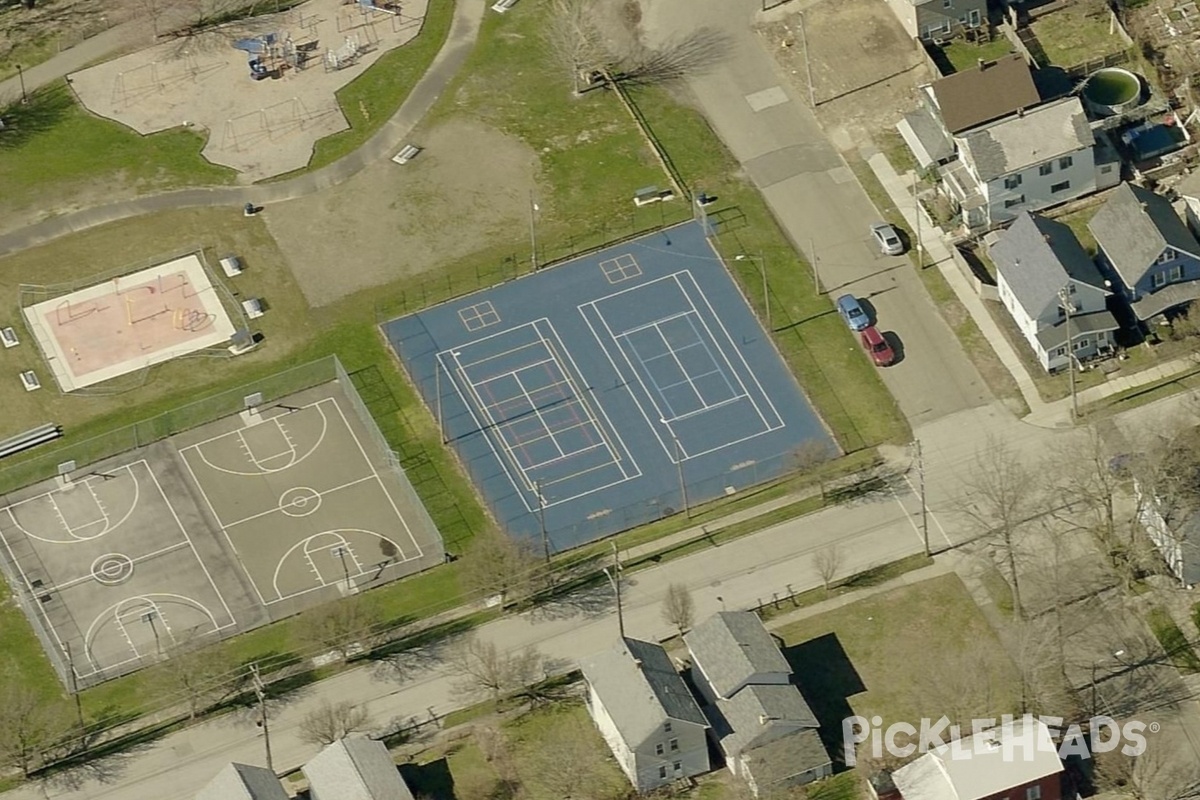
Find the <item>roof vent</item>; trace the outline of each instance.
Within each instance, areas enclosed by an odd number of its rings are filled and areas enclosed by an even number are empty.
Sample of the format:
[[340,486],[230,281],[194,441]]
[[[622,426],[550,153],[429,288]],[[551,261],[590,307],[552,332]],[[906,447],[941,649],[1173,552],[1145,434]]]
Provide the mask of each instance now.
[[1025,108],[1023,107],[1019,107],[1021,108],[1018,108],[1016,113],[1019,118],[1023,118],[1025,115]]
[[636,667],[641,668],[643,665],[643,661],[639,658],[634,658],[633,660]]
[[978,58],[977,63],[980,71],[986,70],[988,63],[982,58]]
[[1052,241],[1052,237],[1048,234],[1044,233],[1042,237],[1043,239],[1046,243],[1050,243]]
[[769,716],[765,714],[759,714],[759,724],[764,726],[771,722],[775,721],[779,721],[780,718],[776,717]]
[[1148,211],[1148,203],[1142,200],[1139,204],[1142,211]]

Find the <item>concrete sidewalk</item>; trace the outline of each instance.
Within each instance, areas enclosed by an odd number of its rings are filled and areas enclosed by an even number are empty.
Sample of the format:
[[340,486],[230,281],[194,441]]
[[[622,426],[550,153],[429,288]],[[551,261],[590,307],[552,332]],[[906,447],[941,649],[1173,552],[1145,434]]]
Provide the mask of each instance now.
[[[918,209],[911,191],[911,176],[899,176],[884,155],[877,153],[868,158],[869,164],[912,231],[920,230],[920,245],[925,255],[926,268],[938,268],[1017,384],[1030,412],[1022,421],[1042,427],[1058,428],[1071,426],[1072,402],[1070,398],[1047,402],[1042,399],[1033,380],[1020,357],[996,323],[982,300],[953,261],[950,252],[951,245],[922,209]],[[1184,357],[1131,374],[1111,379],[1102,384],[1077,392],[1077,402],[1080,408],[1119,393],[1167,379],[1200,372],[1200,357]],[[921,216],[919,227],[916,220],[918,212]]]

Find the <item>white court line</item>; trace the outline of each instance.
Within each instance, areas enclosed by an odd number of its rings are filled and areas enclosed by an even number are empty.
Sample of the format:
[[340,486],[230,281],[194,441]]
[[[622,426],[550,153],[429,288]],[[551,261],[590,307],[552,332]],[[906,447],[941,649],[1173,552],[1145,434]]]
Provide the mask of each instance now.
[[[75,537],[53,497],[64,492],[60,489],[53,489],[6,507],[13,525],[19,531],[31,539],[48,544],[59,544],[68,545],[86,543],[91,539]],[[13,509],[43,499],[50,500],[54,511],[68,535],[72,537],[72,541],[48,540],[26,529],[17,519]],[[141,482],[134,476],[131,468],[133,464],[145,462],[132,462],[111,471],[115,472],[124,469],[134,485],[134,495],[124,516],[114,525],[110,525],[105,533],[114,531],[124,524],[137,508],[140,498]],[[94,477],[90,476],[83,483],[89,486]]]
[[[278,469],[285,469],[292,466],[295,462],[296,452],[294,449],[290,450],[285,450],[260,458],[256,455],[245,438],[245,429],[240,429],[234,432],[241,442],[250,463],[257,467],[263,472],[278,471],[262,467],[263,462],[283,457],[288,457],[288,464]],[[273,417],[271,421],[275,423],[277,429],[281,428],[276,419]]]
[[[739,396],[738,393],[730,382],[728,376],[720,367],[708,346],[708,344],[696,329],[695,324],[691,315],[687,317],[688,324],[696,338],[698,344],[703,348],[711,363],[716,367],[715,371],[720,373],[727,387],[731,396],[735,397]],[[734,376],[742,390],[742,396],[749,397],[746,388],[739,378],[735,374]],[[730,371],[734,373],[733,365],[729,363],[727,356],[722,350],[722,359],[730,367]],[[719,348],[719,344],[716,341],[715,337],[712,337],[714,342]],[[709,372],[704,375],[699,377],[706,377]],[[694,316],[699,317],[698,313]],[[766,424],[766,420],[764,419],[764,424]],[[703,400],[703,395],[700,396]],[[704,324],[703,320],[700,321]]]
[[349,543],[341,536],[341,532],[363,534],[389,541],[399,546],[393,539],[370,530],[341,528],[336,531],[325,531],[314,534],[292,545],[280,559],[273,574],[272,587],[280,598],[269,602],[274,603],[292,599],[327,587],[331,584],[325,582],[311,555],[311,551],[304,550],[304,554],[310,568],[321,582],[319,585],[284,596],[278,586],[279,574],[290,556],[299,548],[306,545],[310,540],[322,536],[338,536],[341,542],[330,547],[346,546],[347,551],[359,566],[360,572],[350,574],[352,578],[362,577],[372,572],[384,570],[401,565],[421,557],[420,555],[412,557],[389,561],[381,569],[379,564],[370,565],[370,569],[363,568]]
[[[470,367],[503,357],[537,345],[539,342],[529,342],[509,349],[495,353],[479,360],[459,365],[464,369]],[[473,340],[463,347],[472,347],[482,342],[500,335],[504,335],[521,328],[530,326],[534,323],[524,323],[524,324],[503,330],[493,334]]]
[[[229,522],[220,522],[221,526],[227,529],[230,529],[242,524],[256,520],[269,515],[278,513],[282,510],[280,506],[276,505],[275,507],[256,513],[235,521]],[[322,500],[326,495],[331,495],[336,492],[356,485],[374,480],[377,476],[369,475],[333,488],[316,493]]]
[[[926,512],[928,518],[932,520],[945,540],[948,546],[952,548],[955,546],[948,534],[933,511],[927,507]],[[906,473],[903,477],[913,494],[919,498],[919,491]]]
[[[290,442],[290,437],[283,429],[279,420],[293,412],[288,412],[264,419],[235,431],[223,433],[194,443],[179,450],[180,454],[194,449],[206,466],[216,471],[233,475],[255,477],[282,471],[298,465],[311,456],[320,446],[324,439],[328,423],[322,404],[334,398],[324,398],[316,402],[300,408],[305,409],[315,408],[322,418],[322,429],[311,448],[302,456],[296,459],[286,467],[271,469],[264,469],[257,463],[241,435],[243,430],[270,423],[274,424]],[[239,438],[248,463],[259,467],[257,472],[241,472],[224,468],[210,463],[203,452],[203,446],[219,440],[230,438],[236,434]]]
[[[139,563],[145,562],[162,555],[167,554],[188,546],[187,542],[181,541],[177,543],[139,556],[130,558],[131,563],[135,566]],[[90,574],[80,576],[61,583],[56,583],[56,589],[63,590],[79,585],[92,582],[95,578]]]
[[[525,398],[538,421],[549,435],[553,444],[558,451],[560,457],[567,455],[559,442],[555,432],[546,421],[541,410],[534,402],[522,380],[519,372],[514,372],[513,376],[521,390]],[[520,444],[523,448],[526,443],[522,442]]]

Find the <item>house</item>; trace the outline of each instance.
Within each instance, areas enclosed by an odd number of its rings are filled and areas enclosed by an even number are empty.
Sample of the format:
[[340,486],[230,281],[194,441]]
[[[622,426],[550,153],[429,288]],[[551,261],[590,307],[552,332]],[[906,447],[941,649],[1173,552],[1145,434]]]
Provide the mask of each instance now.
[[1181,513],[1176,514],[1178,521],[1172,519],[1159,501],[1142,502],[1144,488],[1135,482],[1135,486],[1139,499],[1139,520],[1170,570],[1184,587],[1190,589],[1200,584],[1200,506],[1189,506]]
[[327,746],[301,768],[309,783],[311,800],[413,800],[413,796],[401,777],[387,748],[380,742],[361,736],[343,738]]
[[1116,189],[1087,225],[1101,250],[1101,262],[1129,304],[1138,320],[1143,322],[1200,298],[1200,245],[1181,220],[1168,200],[1150,190],[1125,183]]
[[886,0],[889,6],[911,38],[919,38],[926,41],[951,37],[960,33],[965,29],[979,28],[987,23],[987,0]]
[[708,753],[708,722],[666,651],[658,645],[625,637],[618,647],[582,660],[581,669],[587,685],[587,706],[589,713],[624,773],[639,793],[648,792],[679,779],[706,773],[711,769]]
[[1020,211],[1049,207],[1097,191],[1098,177],[1094,149],[1096,143],[1079,98],[1071,95],[952,136],[960,159],[940,172],[952,200],[962,209],[967,227],[988,227],[1014,219]]
[[819,724],[793,680],[791,667],[757,616],[749,612],[720,612],[693,629],[684,638],[692,662],[691,675],[730,771],[744,779],[756,795],[780,788],[807,783],[832,773],[832,763],[818,735]]
[[1186,222],[1194,236],[1200,236],[1200,170],[1196,170],[1184,177],[1174,188],[1182,203]]
[[237,763],[230,763],[196,795],[196,800],[290,800],[290,796],[274,772],[265,768]]
[[902,800],[1061,800],[1064,768],[1047,726],[1038,719],[1028,716],[1023,719],[939,746],[893,772],[891,778]]
[[1200,584],[1200,492],[1197,488],[1200,477],[1200,461],[1195,454],[1200,453],[1200,428],[1193,427],[1164,442],[1164,449],[1150,455],[1157,467],[1135,474],[1134,481],[1139,519],[1170,570],[1184,587],[1191,588]]
[[[977,67],[959,72],[920,87],[921,106],[915,111],[906,114],[896,127],[922,169],[955,160],[957,153],[952,137],[965,131],[1039,105],[1041,99],[1027,64],[1020,55],[1011,54],[992,61],[980,61]],[[893,0],[907,5],[909,0]]]
[[1107,307],[1109,291],[1097,267],[1068,226],[1028,212],[1020,212],[1015,222],[989,247],[989,254],[996,267],[999,298],[1015,322],[1043,368],[1050,372],[1072,366],[1072,356],[1078,363],[1115,350],[1114,332],[1120,327]]

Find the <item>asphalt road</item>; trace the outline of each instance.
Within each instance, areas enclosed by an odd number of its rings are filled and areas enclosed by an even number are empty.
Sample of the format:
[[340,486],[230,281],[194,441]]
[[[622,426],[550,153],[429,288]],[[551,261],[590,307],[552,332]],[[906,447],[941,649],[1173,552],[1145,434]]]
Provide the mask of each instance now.
[[678,40],[697,28],[710,28],[730,37],[730,54],[718,64],[688,82],[702,112],[764,196],[796,247],[816,261],[823,290],[833,297],[847,292],[866,299],[877,313],[880,330],[895,332],[903,345],[904,361],[880,372],[913,427],[993,401],[990,392],[929,297],[908,257],[882,257],[870,242],[868,228],[879,216],[834,146],[828,142],[810,109],[800,99],[750,26],[760,0],[657,0],[644,4],[643,26],[650,41]]

